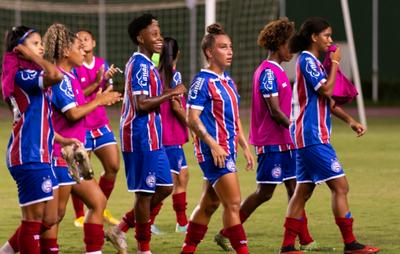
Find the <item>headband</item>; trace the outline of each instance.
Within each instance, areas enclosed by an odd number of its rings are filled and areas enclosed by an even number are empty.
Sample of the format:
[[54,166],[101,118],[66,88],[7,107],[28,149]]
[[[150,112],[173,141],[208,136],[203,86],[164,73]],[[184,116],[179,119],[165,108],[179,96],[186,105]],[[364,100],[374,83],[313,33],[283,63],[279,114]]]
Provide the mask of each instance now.
[[31,33],[36,32],[36,30],[34,29],[29,29],[18,41],[17,45],[18,43],[18,45],[23,43],[25,40]]

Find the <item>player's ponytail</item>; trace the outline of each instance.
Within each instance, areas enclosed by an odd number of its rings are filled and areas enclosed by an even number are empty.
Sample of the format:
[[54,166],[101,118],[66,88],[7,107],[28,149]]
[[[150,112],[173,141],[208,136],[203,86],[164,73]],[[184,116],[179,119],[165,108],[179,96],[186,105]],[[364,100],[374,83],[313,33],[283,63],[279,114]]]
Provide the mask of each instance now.
[[215,36],[220,35],[226,35],[226,34],[222,27],[219,23],[216,23],[212,24],[207,27],[207,33],[203,38],[201,45],[203,53],[208,60],[208,58],[206,53],[206,49],[212,48],[214,44],[215,40]]
[[297,53],[304,50],[309,49],[312,43],[312,39],[311,38],[313,34],[318,34],[329,27],[330,27],[329,23],[324,19],[319,17],[313,17],[306,19],[301,26],[300,31],[293,36],[290,41],[289,44],[290,51],[293,53]]
[[179,47],[178,49],[178,44],[176,40],[170,37],[165,37],[167,38],[164,38],[162,51],[160,57],[159,67],[159,71],[165,87],[169,87],[171,85],[173,77],[173,68],[174,62],[176,59],[178,55]]
[[59,59],[65,57],[65,53],[66,49],[70,48],[73,43],[75,39],[77,39],[76,35],[73,33],[65,26],[63,24],[55,23],[49,27],[44,36],[43,39],[45,47],[45,58],[51,62],[54,62]]

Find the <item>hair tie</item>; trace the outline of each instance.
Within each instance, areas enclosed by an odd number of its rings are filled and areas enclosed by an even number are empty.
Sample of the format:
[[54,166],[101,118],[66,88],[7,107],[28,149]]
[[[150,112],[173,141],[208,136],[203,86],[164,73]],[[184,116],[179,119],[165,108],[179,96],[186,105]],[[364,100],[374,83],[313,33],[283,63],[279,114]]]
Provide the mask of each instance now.
[[36,32],[36,30],[34,29],[29,29],[18,41],[17,45],[22,44],[25,40],[31,33]]

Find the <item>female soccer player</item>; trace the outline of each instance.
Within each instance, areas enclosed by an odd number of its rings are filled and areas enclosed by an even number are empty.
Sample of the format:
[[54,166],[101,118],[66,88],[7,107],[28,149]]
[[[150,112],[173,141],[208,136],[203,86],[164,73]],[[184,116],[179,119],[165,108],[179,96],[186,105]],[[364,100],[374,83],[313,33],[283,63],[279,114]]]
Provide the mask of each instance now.
[[254,159],[244,136],[239,116],[239,95],[234,82],[224,70],[231,65],[233,53],[231,40],[219,24],[213,24],[207,27],[207,33],[202,41],[202,50],[209,64],[207,68],[202,70],[197,74],[192,83],[188,97],[188,124],[195,134],[195,153],[205,178],[203,192],[199,204],[192,213],[181,253],[185,254],[194,252],[207,231],[207,227],[212,215],[222,202],[223,208],[223,219],[224,231],[229,239],[236,253],[248,253],[247,241],[246,236],[240,220],[239,211],[241,198],[238,178],[236,172],[236,158],[238,142],[243,149],[245,158],[247,162],[247,169],[251,169],[254,163]]
[[306,201],[312,195],[315,185],[326,182],[332,193],[332,208],[336,223],[340,229],[344,243],[344,253],[353,253],[362,254],[379,252],[379,248],[364,245],[357,242],[352,230],[353,220],[347,201],[348,183],[341,165],[330,142],[331,121],[330,116],[331,112],[340,119],[347,123],[357,134],[357,136],[361,136],[366,132],[366,128],[356,121],[331,101],[331,97],[335,82],[337,70],[341,57],[339,48],[331,56],[333,65],[329,74],[325,72],[318,58],[323,53],[328,51],[328,47],[332,44],[332,27],[322,18],[314,17],[306,20],[302,25],[300,31],[290,40],[290,49],[292,53],[300,52],[296,66],[296,80],[293,93],[290,131],[292,138],[298,150],[296,159],[297,169],[296,175],[298,183],[295,190],[294,196],[290,199],[284,226],[285,230],[281,253],[304,253],[295,250],[294,245],[295,239],[301,230],[303,213]]
[[[117,173],[119,169],[120,157],[116,140],[110,126],[106,111],[104,106],[99,106],[85,117],[85,122],[86,131],[85,146],[86,150],[95,154],[99,159],[102,164],[104,171],[99,180],[99,186],[108,200],[114,187]],[[112,84],[112,77],[116,74],[117,70],[112,64],[110,68],[105,60],[99,57],[95,56],[93,51],[96,46],[96,42],[91,32],[87,30],[80,30],[77,34],[82,43],[85,54],[83,65],[75,68],[74,71],[79,80],[87,102],[94,100],[100,88],[104,90]],[[84,211],[83,202],[74,195],[71,195],[76,217],[74,222],[75,226],[82,227],[84,220]],[[119,224],[118,220],[113,217],[107,208],[104,212],[104,217],[107,222],[114,224]]]
[[161,120],[159,107],[164,102],[176,96],[182,95],[186,90],[182,84],[178,84],[175,88],[163,91],[158,71],[150,59],[153,53],[160,53],[163,45],[163,40],[158,22],[152,14],[143,14],[132,21],[129,25],[128,30],[130,37],[134,44],[138,45],[138,52],[133,53],[126,66],[125,73],[126,77],[120,129],[121,137],[121,144],[127,179],[128,191],[135,192],[134,215],[132,211],[128,213],[134,216],[134,221],[127,221],[130,225],[134,224],[136,233],[135,237],[138,244],[137,253],[150,254],[151,225],[150,220],[150,211],[171,194],[173,184],[168,159],[162,145]]
[[[162,142],[168,157],[173,179],[174,186],[172,194],[173,206],[176,213],[176,218],[177,222],[175,232],[186,232],[187,227],[186,206],[186,191],[189,178],[188,169],[184,152],[182,147],[188,140],[188,134],[185,107],[186,103],[185,97],[174,97],[170,100],[161,104],[160,111],[162,118],[162,125],[163,129],[162,136]],[[164,89],[171,89],[182,83],[182,78],[180,72],[176,70],[176,65],[179,53],[178,43],[174,38],[165,37],[159,63],[159,70]]]
[[62,80],[62,75],[53,64],[43,59],[44,50],[40,34],[35,29],[22,26],[15,27],[6,33],[5,42],[6,52],[3,57],[2,89],[3,97],[13,113],[14,121],[11,135],[7,151],[7,166],[18,186],[19,201],[22,213],[22,219],[21,224],[7,243],[0,248],[0,253],[47,253],[52,242],[45,231],[57,222],[58,190],[58,183],[51,166],[51,157],[53,149],[53,143],[54,135],[59,144],[66,145],[76,143],[76,140],[63,138],[55,133],[51,120],[51,110],[47,92],[48,88]]
[[[284,70],[280,64],[293,58],[288,46],[290,37],[294,34],[294,23],[289,21],[286,17],[268,23],[260,32],[258,36],[258,44],[270,52],[267,59],[263,61],[254,73],[251,115],[250,126],[250,143],[254,145],[258,156],[258,165],[256,181],[258,185],[256,191],[244,200],[241,205],[240,212],[241,223],[244,223],[247,219],[255,210],[259,206],[270,199],[273,195],[276,185],[284,182],[289,200],[292,196],[296,185],[296,163],[295,159],[296,151],[290,137],[289,130],[289,120],[292,91],[290,82]],[[302,229],[299,234],[301,249],[314,250],[318,248],[317,244],[311,237],[308,231],[307,220],[304,213]],[[222,230],[220,234],[216,235],[215,240],[224,250],[230,249]]]
[[[72,72],[72,68],[82,65],[84,53],[80,41],[76,35],[72,33],[63,24],[54,24],[48,28],[44,37],[46,58],[55,63],[64,76],[62,81],[51,88],[51,102],[54,109],[53,120],[57,132],[66,137],[76,137],[82,144],[85,140],[85,116],[101,105],[110,105],[116,102],[120,99],[120,94],[107,90],[98,92],[95,99],[87,103],[85,101],[83,92],[78,79]],[[55,142],[54,151],[54,161],[57,178],[60,184],[59,193],[59,217],[63,218],[70,193],[77,195],[86,205],[89,209],[83,226],[84,232],[84,240],[87,253],[100,252],[104,242],[103,221],[103,214],[106,203],[106,199],[103,193],[94,179],[88,180],[82,180],[78,185],[68,173],[68,167],[66,162],[61,156],[61,147]],[[57,236],[58,226],[51,228],[55,239]]]

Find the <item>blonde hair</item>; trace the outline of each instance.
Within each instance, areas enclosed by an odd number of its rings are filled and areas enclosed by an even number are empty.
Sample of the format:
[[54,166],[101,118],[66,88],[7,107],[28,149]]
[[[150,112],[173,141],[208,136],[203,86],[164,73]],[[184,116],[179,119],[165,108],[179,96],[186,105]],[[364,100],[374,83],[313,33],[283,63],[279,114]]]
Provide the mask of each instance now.
[[43,38],[43,40],[45,47],[45,58],[50,61],[53,62],[65,56],[65,50],[70,48],[77,36],[71,32],[65,25],[59,23],[55,23],[48,28]]

